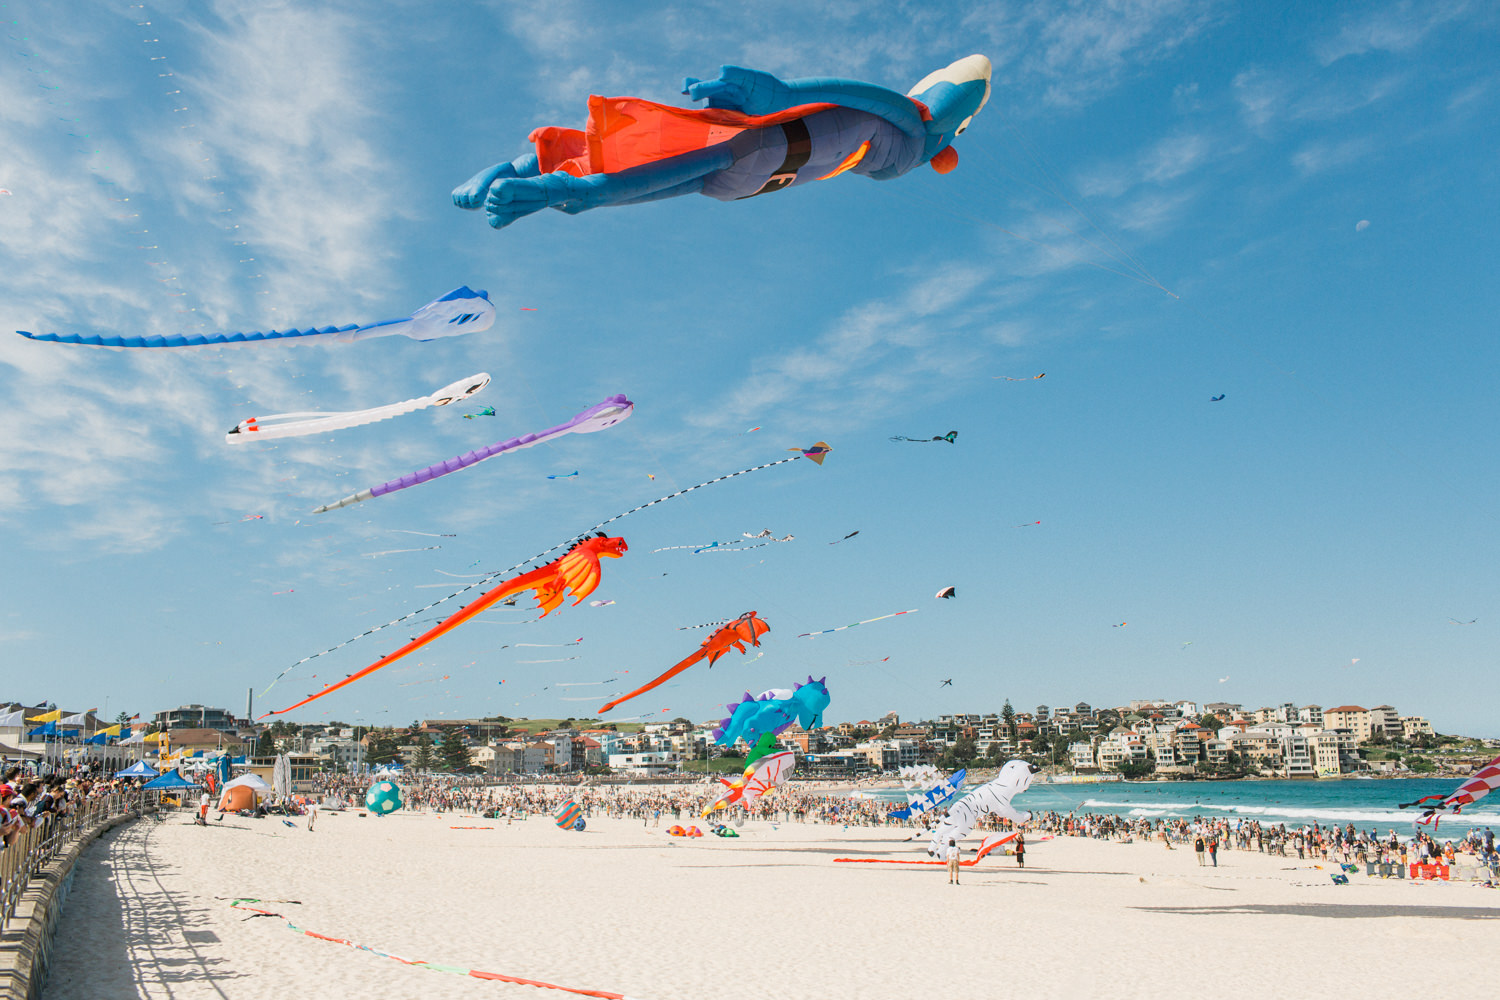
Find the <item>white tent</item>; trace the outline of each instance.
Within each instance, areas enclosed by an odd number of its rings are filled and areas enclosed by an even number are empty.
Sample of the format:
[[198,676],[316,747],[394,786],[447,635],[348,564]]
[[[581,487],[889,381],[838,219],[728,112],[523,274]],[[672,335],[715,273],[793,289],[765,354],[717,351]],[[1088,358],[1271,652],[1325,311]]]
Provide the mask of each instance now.
[[248,773],[225,783],[224,789],[243,786],[248,787],[259,793],[271,792],[272,788],[264,780],[254,773]]

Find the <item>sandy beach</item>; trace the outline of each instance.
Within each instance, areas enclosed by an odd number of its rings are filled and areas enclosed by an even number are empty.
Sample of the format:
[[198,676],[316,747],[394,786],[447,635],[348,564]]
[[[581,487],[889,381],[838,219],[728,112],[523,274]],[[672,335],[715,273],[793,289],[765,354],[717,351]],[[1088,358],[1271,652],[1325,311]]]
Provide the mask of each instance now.
[[276,819],[228,818],[203,830],[182,814],[137,822],[110,833],[81,859],[59,934],[46,1000],[146,997],[561,997],[569,994],[421,968],[291,931],[284,920],[230,909],[234,897],[253,897],[305,930],[453,969],[475,969],[645,999],[1003,997],[1018,980],[1030,997],[1076,997],[1107,988],[1112,997],[1159,997],[1167,983],[1197,982],[1221,996],[1255,996],[1274,984],[1293,984],[1301,997],[1347,997],[1376,982],[1393,991],[1417,984],[1424,997],[1472,995],[1500,971],[1494,940],[1500,892],[1464,884],[1396,882],[1353,875],[1348,886],[1333,885],[1328,865],[1236,851],[1221,852],[1219,868],[1199,868],[1191,850],[1060,837],[1031,843],[1025,870],[992,855],[950,887],[941,867],[835,863],[834,857],[924,858],[902,830],[747,822],[740,838],[683,841],[632,820],[590,819],[586,832],[562,832],[544,815],[513,824],[456,813],[399,813],[385,818],[323,812],[314,832]]

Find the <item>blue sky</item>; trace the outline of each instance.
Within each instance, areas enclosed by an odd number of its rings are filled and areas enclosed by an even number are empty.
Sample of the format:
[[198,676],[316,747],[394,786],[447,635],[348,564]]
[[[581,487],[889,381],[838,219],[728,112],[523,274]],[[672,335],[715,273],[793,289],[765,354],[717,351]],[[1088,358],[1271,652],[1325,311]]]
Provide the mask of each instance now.
[[[111,4],[85,12],[7,4],[0,91],[0,288],[0,330],[159,334],[358,322],[400,316],[461,283],[489,290],[500,316],[490,332],[442,342],[246,348],[146,356],[0,338],[0,650],[8,698],[147,712],[195,701],[238,709],[289,664],[442,596],[455,575],[502,569],[629,506],[824,438],[836,449],[823,468],[796,461],[654,507],[615,526],[631,545],[588,604],[530,623],[507,607],[292,717],[399,723],[439,715],[585,715],[610,688],[554,685],[652,676],[695,648],[703,633],[675,629],[756,609],[773,627],[758,661],[734,656],[611,713],[707,717],[741,693],[827,675],[834,720],[1138,698],[1394,705],[1447,731],[1495,735],[1496,515],[1497,140],[1494,8],[1480,3],[1374,3],[1302,10],[1153,0],[1115,4],[603,4]],[[851,176],[737,204],[696,197],[572,216],[543,212],[496,233],[447,194],[477,169],[521,153],[532,127],[580,124],[590,92],[677,102],[680,81],[732,62],[785,76],[848,76],[904,91],[928,72],[977,50],[995,62],[992,100],[958,143],[959,169],[878,183]],[[231,449],[222,433],[251,414],[362,408],[419,395],[481,369],[495,380],[473,403],[499,415],[470,421],[445,407],[323,437]],[[617,391],[638,405],[619,428],[502,457],[438,482],[322,516],[310,508],[488,442],[553,425]],[[299,667],[256,707],[278,708],[368,663],[416,631],[400,625]],[[737,554],[650,551],[765,529],[796,541]],[[797,635],[909,608],[920,612],[806,640]],[[956,445],[892,443],[954,430]],[[576,648],[499,648],[582,639]]]

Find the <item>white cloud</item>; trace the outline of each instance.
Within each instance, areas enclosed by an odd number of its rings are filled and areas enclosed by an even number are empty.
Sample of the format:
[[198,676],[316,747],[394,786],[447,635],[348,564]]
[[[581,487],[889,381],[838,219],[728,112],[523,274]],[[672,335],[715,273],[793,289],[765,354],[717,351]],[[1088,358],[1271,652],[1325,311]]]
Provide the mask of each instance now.
[[1311,175],[1352,164],[1370,154],[1375,148],[1374,143],[1366,136],[1342,140],[1318,140],[1306,145],[1292,156],[1292,162],[1303,175]]
[[1398,53],[1417,47],[1436,28],[1464,16],[1473,7],[1467,0],[1402,0],[1360,20],[1349,19],[1333,37],[1317,45],[1314,50],[1324,66],[1346,57],[1360,55],[1375,51]]

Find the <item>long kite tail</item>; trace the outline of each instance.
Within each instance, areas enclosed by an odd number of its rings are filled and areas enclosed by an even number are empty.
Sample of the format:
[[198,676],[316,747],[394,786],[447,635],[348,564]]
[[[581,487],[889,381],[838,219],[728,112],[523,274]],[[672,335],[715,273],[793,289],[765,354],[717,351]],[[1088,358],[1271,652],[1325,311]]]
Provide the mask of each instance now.
[[660,675],[639,688],[608,703],[597,710],[598,714],[602,714],[611,710],[621,704],[655,688],[702,660],[707,655],[708,649],[701,648]]
[[[390,621],[374,626],[359,634],[318,652],[299,659],[286,668],[267,686],[266,691],[292,670],[305,663],[333,652],[362,638],[416,617],[446,602],[484,585],[490,580],[518,570],[560,549],[575,543],[579,535],[574,535],[512,566],[486,575],[484,580],[477,581],[431,603]],[[801,454],[726,474],[674,492],[634,507],[613,516],[585,530],[581,535],[588,535],[599,531],[608,525],[630,515],[705,487],[733,478],[790,462],[806,457],[821,465],[821,461],[827,454],[826,450],[811,454]]]
[[265,713],[261,718],[288,713],[324,696],[340,689],[398,660],[486,610],[502,599],[550,580],[553,570],[552,563],[505,582],[447,618],[425,633],[362,669],[285,709]]

